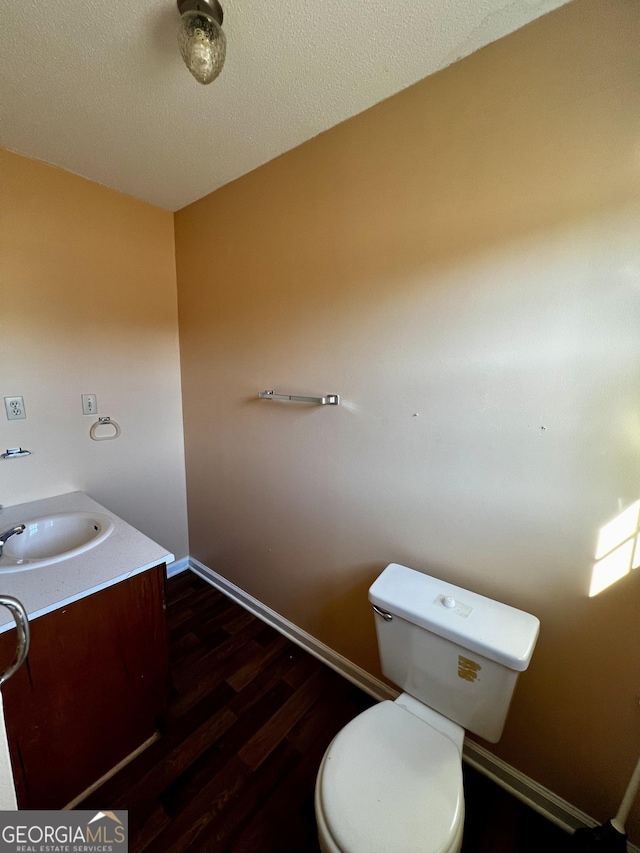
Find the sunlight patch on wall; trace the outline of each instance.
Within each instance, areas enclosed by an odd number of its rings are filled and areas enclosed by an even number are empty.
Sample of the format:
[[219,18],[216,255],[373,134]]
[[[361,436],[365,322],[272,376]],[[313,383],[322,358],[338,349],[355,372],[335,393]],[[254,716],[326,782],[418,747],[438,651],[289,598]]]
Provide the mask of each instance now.
[[637,501],[601,528],[598,538],[595,555],[596,562],[593,566],[589,596],[593,597],[619,580],[640,565],[640,540],[638,527],[640,522],[640,501]]

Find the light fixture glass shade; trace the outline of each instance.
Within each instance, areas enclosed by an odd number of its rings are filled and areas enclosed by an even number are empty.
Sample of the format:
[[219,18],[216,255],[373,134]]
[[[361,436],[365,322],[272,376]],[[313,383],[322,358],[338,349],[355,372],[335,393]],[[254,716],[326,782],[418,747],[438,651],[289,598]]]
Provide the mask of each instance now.
[[178,42],[182,56],[187,67],[197,81],[203,84],[207,84],[213,81],[220,73],[224,64],[226,52],[226,38],[221,27],[212,17],[201,11],[191,11],[184,12],[181,16],[178,32]]

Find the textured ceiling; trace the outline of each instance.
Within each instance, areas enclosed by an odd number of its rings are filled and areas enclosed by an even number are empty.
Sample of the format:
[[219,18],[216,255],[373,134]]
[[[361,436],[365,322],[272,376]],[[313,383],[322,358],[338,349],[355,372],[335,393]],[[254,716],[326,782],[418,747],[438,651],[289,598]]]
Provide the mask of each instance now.
[[91,4],[79,1],[0,0],[0,145],[86,177],[169,210],[176,210],[483,46],[563,4],[566,0],[341,0],[308,0],[223,0],[228,47],[226,65],[220,77],[207,87],[197,83],[183,66],[175,38],[179,17],[174,0],[114,0]]

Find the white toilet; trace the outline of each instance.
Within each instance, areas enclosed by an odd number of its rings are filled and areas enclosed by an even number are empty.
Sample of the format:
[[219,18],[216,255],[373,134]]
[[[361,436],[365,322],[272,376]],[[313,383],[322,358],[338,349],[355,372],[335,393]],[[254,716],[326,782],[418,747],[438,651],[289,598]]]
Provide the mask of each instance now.
[[315,810],[322,853],[459,853],[464,820],[464,799],[462,781],[462,748],[465,728],[494,743],[500,738],[518,675],[528,667],[539,631],[539,620],[534,616],[400,565],[390,564],[368,590],[374,608],[382,673],[405,691],[394,702],[384,701],[357,716],[335,737],[325,753],[316,781]]

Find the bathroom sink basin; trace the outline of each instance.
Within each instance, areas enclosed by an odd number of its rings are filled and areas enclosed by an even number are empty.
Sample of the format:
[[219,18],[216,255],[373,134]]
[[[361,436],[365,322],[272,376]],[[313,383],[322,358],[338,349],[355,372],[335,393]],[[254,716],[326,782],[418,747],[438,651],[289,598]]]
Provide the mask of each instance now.
[[0,572],[15,572],[47,566],[78,555],[95,547],[105,540],[114,529],[114,523],[109,517],[101,513],[85,512],[66,512],[23,521],[26,529],[20,534],[12,535],[5,543],[0,561]]

